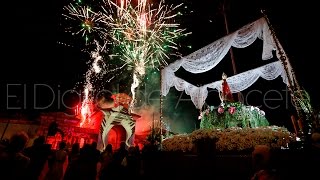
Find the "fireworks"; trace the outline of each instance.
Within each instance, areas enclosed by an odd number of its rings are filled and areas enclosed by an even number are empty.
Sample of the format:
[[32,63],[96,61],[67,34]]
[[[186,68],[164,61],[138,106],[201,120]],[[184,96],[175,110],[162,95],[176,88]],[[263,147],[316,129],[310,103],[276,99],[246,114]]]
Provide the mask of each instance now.
[[99,62],[103,62],[102,60],[102,56],[100,55],[101,51],[103,51],[104,48],[99,45],[98,42],[96,42],[97,50],[92,52],[91,56],[93,59],[93,61],[90,69],[87,71],[86,76],[86,80],[84,88],[84,98],[81,107],[81,116],[82,121],[80,123],[80,127],[82,127],[86,122],[86,124],[90,123],[91,119],[90,117],[93,111],[94,110],[90,109],[92,106],[93,99],[90,95],[90,93],[93,89],[92,80],[93,78],[91,77],[99,76],[99,73],[103,74],[102,67],[99,66]]
[[104,28],[99,26],[98,24],[101,20],[101,16],[97,13],[96,13],[88,6],[80,7],[82,6],[76,6],[72,4],[71,4],[64,7],[64,10],[68,12],[67,14],[63,14],[66,18],[72,20],[76,22],[79,22],[79,25],[73,28],[78,28],[80,29],[75,32],[71,32],[76,35],[79,34],[83,37],[85,37],[86,41],[88,41],[88,35],[94,32],[96,32],[98,36],[102,36],[103,35],[105,30]]
[[[167,65],[166,59],[168,61],[170,54],[170,50],[174,49],[178,49],[177,45],[175,41],[182,36],[186,35],[185,29],[179,29],[179,24],[174,23],[174,18],[179,14],[174,14],[174,10],[181,6],[181,4],[177,6],[165,6],[162,1],[154,8],[146,5],[146,0],[139,0],[137,7],[132,7],[128,0],[126,4],[119,6],[112,2],[108,1],[109,8],[104,8],[106,12],[102,13],[104,16],[103,21],[112,30],[108,32],[108,35],[112,40],[117,50],[115,53],[120,54],[123,61],[134,67],[140,66],[138,71],[140,75],[144,75],[143,67],[157,68],[161,65]],[[116,11],[115,16],[110,15],[113,11],[114,8]]]
[[[169,64],[167,62],[172,54],[172,50],[177,50],[179,45],[175,42],[182,36],[186,36],[185,29],[179,29],[179,24],[175,22],[175,18],[179,14],[174,12],[183,4],[175,6],[166,6],[162,0],[157,4],[150,4],[145,0],[139,0],[135,5],[130,1],[120,0],[119,4],[110,0],[105,0],[101,5],[95,6],[97,11],[93,11],[89,6],[79,7],[71,5],[65,7],[68,13],[65,16],[69,19],[78,21],[82,24],[80,29],[73,34],[80,34],[84,36],[93,32],[97,40],[109,45],[107,53],[112,59],[119,62],[114,63],[121,69],[125,66],[133,70],[132,73],[133,82],[131,86],[132,99],[131,108],[133,107],[135,99],[135,90],[139,85],[145,74],[147,68],[159,69],[160,66]],[[100,72],[102,69],[98,67],[95,62],[92,69]],[[100,58],[95,61],[101,61]]]

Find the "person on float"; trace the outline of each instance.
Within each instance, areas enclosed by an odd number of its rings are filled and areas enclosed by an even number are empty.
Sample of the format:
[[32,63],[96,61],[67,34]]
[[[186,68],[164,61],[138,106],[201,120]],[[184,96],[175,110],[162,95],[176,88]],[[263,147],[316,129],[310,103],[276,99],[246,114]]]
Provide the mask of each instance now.
[[227,75],[223,72],[222,76],[222,80],[221,91],[219,91],[219,96],[222,104],[225,104],[227,102],[234,102],[233,96],[231,92],[230,88],[227,82]]

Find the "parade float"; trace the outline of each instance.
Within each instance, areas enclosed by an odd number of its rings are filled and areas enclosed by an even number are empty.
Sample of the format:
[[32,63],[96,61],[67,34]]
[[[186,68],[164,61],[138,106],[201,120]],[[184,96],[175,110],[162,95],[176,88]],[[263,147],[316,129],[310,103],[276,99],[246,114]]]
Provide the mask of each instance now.
[[[265,16],[257,20],[244,26],[236,31],[227,35],[200,49],[195,52],[172,63],[165,67],[162,71],[162,95],[166,97],[170,88],[174,87],[179,91],[183,91],[190,96],[192,101],[196,108],[200,110],[199,120],[201,120],[200,129],[194,131],[190,133],[175,135],[163,140],[162,145],[164,151],[196,152],[204,144],[208,149],[211,143],[214,150],[220,152],[250,151],[257,145],[265,144],[275,149],[289,148],[290,144],[296,142],[311,126],[306,118],[302,124],[303,117],[305,112],[301,103],[303,99],[301,90],[287,56],[276,36],[267,17]],[[248,88],[252,85],[260,78],[267,80],[274,80],[280,76],[290,91],[293,103],[300,121],[298,124],[293,117],[292,121],[296,131],[291,132],[285,127],[281,127],[270,124],[265,116],[265,112],[258,107],[246,105],[239,101],[234,101],[233,97],[233,93],[238,93]],[[244,48],[250,45],[258,39],[263,41],[262,60],[266,61],[273,58],[274,50],[278,60],[272,62],[256,68],[228,77],[223,72],[222,80],[220,80],[200,86],[196,86],[183,79],[174,73],[181,67],[187,71],[195,74],[209,71],[222,61],[231,47],[238,48]],[[218,106],[207,106],[206,99],[208,95],[208,89],[214,89],[218,91],[221,102]]]

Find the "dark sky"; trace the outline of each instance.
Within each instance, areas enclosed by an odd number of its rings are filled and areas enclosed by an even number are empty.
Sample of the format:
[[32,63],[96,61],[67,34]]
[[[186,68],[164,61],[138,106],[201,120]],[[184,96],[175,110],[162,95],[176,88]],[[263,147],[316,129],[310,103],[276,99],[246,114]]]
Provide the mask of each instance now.
[[[66,1],[58,0],[47,0],[45,1],[28,1],[14,2],[6,7],[11,10],[7,13],[3,12],[2,53],[0,87],[1,109],[6,110],[8,106],[17,104],[14,96],[17,94],[20,103],[19,107],[25,104],[28,108],[39,101],[47,98],[54,90],[55,94],[71,89],[78,83],[82,81],[86,71],[88,54],[81,52],[79,48],[61,46],[56,42],[63,42],[78,45],[73,41],[60,31],[59,22],[61,15],[62,4]],[[309,92],[315,108],[319,108],[319,104],[318,69],[316,65],[318,58],[317,42],[318,22],[317,15],[318,11],[313,1],[291,1],[287,3],[274,0],[229,0],[227,12],[228,23],[230,32],[234,31],[248,23],[262,17],[260,10],[265,9],[281,43],[289,57],[299,82],[301,86]],[[184,49],[183,55],[186,55],[212,42],[226,34],[223,17],[219,11],[219,2],[215,0],[187,0],[183,1],[189,7],[183,11],[193,13],[186,13],[182,25],[193,34],[186,39],[187,45],[192,45],[191,49]],[[259,42],[250,47],[243,49],[234,49],[236,64],[239,72],[248,70],[263,64],[256,59],[261,56]],[[221,72],[225,71],[230,74],[231,69],[229,53],[219,66],[219,70],[189,79],[193,82],[208,82],[218,80],[221,76]],[[282,90],[286,87],[278,80],[271,82],[260,80],[251,88],[263,89],[261,90],[272,89]],[[207,102],[215,105],[217,96],[213,93]],[[59,109],[59,104],[56,100],[52,109]],[[178,0],[168,0],[167,3],[180,1]],[[35,86],[39,91],[34,94]],[[27,99],[23,92],[27,92]],[[50,86],[50,91],[45,89]],[[253,105],[258,101],[252,101]]]

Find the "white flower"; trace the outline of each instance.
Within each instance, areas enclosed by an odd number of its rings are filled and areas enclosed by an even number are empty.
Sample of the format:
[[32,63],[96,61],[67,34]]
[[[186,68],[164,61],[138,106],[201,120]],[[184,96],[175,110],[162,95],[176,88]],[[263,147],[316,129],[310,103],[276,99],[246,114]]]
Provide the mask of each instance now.
[[195,142],[200,139],[205,138],[217,139],[216,146],[217,151],[232,150],[242,150],[249,149],[257,145],[268,144],[272,148],[277,148],[286,147],[289,142],[295,141],[295,136],[286,129],[286,128],[274,126],[266,126],[268,127],[246,128],[212,129],[200,129],[196,130],[189,134],[176,135],[163,141],[163,146],[165,151],[181,151],[185,152],[192,151],[195,147]]
[[265,112],[262,110],[260,110],[259,113],[260,115],[265,116]]

